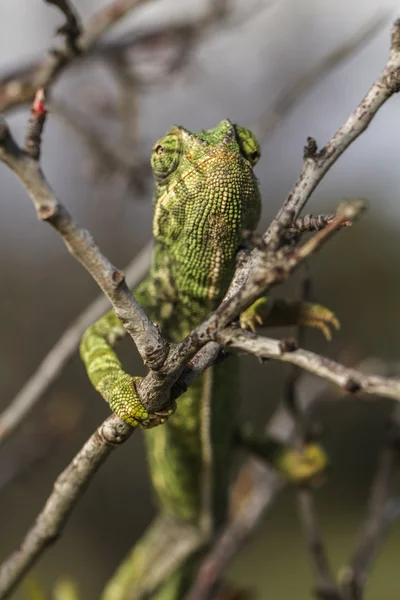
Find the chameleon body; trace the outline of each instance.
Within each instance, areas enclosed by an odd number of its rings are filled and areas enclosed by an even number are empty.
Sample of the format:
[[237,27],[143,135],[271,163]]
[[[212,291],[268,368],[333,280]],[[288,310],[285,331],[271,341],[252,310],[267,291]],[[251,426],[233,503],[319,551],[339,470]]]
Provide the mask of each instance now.
[[[132,425],[144,426],[151,477],[158,501],[159,515],[110,582],[103,596],[105,600],[149,597],[166,600],[178,600],[184,596],[197,564],[199,552],[206,547],[226,519],[235,433],[237,425],[238,366],[233,357],[206,371],[178,401],[178,409],[162,426],[151,428],[158,415],[149,415],[141,404],[135,389],[135,379],[125,373],[112,347],[126,331],[114,313],[109,313],[87,330],[81,344],[81,352],[90,380],[116,413]],[[182,127],[174,127],[154,145],[151,160],[155,183],[154,234],[154,252],[149,276],[135,291],[136,298],[170,342],[179,342],[218,305],[227,290],[235,268],[235,258],[245,230],[254,230],[259,220],[261,202],[258,184],[253,168],[260,155],[258,142],[250,131],[224,119],[215,129],[192,133]],[[331,312],[319,307],[310,309],[309,324],[322,328],[335,320]],[[261,318],[247,313],[245,324],[252,325]]]

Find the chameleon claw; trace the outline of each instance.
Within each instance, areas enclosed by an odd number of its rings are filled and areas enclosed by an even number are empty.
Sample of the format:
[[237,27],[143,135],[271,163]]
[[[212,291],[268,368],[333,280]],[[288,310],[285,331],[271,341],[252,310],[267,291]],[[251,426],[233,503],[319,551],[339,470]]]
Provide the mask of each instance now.
[[256,332],[256,326],[286,326],[297,325],[311,327],[321,330],[326,339],[330,341],[332,337],[331,329],[340,329],[340,324],[334,313],[327,308],[319,304],[297,301],[292,302],[279,299],[272,300],[267,297],[261,297],[242,313],[239,320],[241,327]]

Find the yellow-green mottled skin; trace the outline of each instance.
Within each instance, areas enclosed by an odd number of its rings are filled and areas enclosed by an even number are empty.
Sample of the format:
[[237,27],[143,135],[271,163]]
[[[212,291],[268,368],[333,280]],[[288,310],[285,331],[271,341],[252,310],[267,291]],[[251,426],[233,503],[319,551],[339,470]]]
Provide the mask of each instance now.
[[[234,271],[235,257],[242,238],[242,231],[256,228],[260,213],[260,194],[253,167],[260,155],[259,144],[249,131],[224,120],[214,129],[194,134],[181,127],[173,127],[166,136],[154,145],[151,161],[155,183],[155,202],[153,232],[155,243],[150,275],[135,291],[135,295],[152,320],[158,323],[167,339],[174,342],[179,341],[217,306],[226,291]],[[238,390],[237,366],[226,361],[203,375],[179,400],[177,411],[164,425],[145,431],[152,480],[162,512],[200,527],[210,535],[225,518]],[[109,313],[87,331],[81,343],[81,354],[93,385],[109,403],[113,411],[133,425],[150,426],[149,416],[142,406],[135,392],[133,378],[123,371],[119,360],[111,348],[117,340],[125,335],[125,329],[113,313]]]
[[[179,400],[176,413],[166,419],[147,413],[135,390],[135,378],[125,373],[112,347],[126,331],[114,313],[109,313],[88,329],[83,338],[80,349],[90,380],[116,414],[131,424],[145,429],[151,478],[158,499],[159,515],[106,588],[103,600],[117,600],[151,597],[160,600],[180,600],[196,568],[196,553],[206,546],[226,518],[238,399],[238,366],[233,358],[206,371]],[[245,230],[255,230],[260,214],[260,194],[253,168],[260,155],[259,145],[250,131],[225,120],[214,129],[193,134],[182,127],[173,127],[153,148],[151,162],[155,183],[155,200],[153,230],[155,242],[150,275],[135,291],[135,296],[152,320],[159,324],[166,339],[172,342],[180,341],[217,306],[225,293],[234,272],[235,258]],[[300,322],[328,330],[325,323],[336,324],[334,315],[321,306],[292,304],[287,316],[291,323]],[[308,464],[288,452],[282,465],[289,474],[297,468],[303,478],[314,469]],[[280,306],[274,311],[269,308],[262,317],[268,320],[269,311],[279,324],[289,322]],[[258,302],[259,316],[248,311],[244,323],[253,326],[268,303]],[[168,579],[156,570],[170,559]],[[252,443],[255,451],[260,451],[259,443]]]

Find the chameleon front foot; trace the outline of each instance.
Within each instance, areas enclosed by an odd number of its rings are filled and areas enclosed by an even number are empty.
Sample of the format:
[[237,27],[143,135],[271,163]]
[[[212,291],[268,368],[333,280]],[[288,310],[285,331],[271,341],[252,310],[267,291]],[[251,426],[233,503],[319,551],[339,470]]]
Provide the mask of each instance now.
[[175,411],[176,407],[175,401],[165,410],[151,412],[146,409],[141,402],[136,389],[136,383],[142,379],[139,377],[132,377],[126,374],[115,378],[108,378],[102,381],[97,389],[108,402],[112,411],[123,420],[133,427],[139,427],[147,429],[163,424]]
[[331,328],[340,329],[340,324],[334,313],[327,308],[319,304],[297,301],[286,301],[282,299],[272,299],[268,297],[261,297],[240,315],[240,324],[242,328],[246,328],[255,331],[257,326],[282,326],[299,325],[313,327],[321,330],[328,341],[332,338]]

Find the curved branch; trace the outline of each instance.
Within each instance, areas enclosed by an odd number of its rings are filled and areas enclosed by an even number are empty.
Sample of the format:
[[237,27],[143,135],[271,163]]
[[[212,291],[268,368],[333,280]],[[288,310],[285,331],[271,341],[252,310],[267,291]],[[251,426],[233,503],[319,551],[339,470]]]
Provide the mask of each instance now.
[[[5,410],[0,415],[0,445],[17,429],[27,415],[35,406],[46,391],[59,375],[77,349],[82,336],[87,328],[97,319],[101,317],[110,307],[109,300],[102,294],[92,302],[70,325],[64,332],[33,374],[27,381]],[[152,246],[151,241],[135,258],[126,269],[126,282],[130,288],[136,286],[142,279],[147,272],[150,261]]]
[[0,599],[7,598],[21,578],[49,545],[56,541],[73,509],[98,469],[114,449],[129,438],[134,430],[117,416],[113,415],[104,421],[98,429],[88,440],[66,469],[61,473],[55,482],[53,489],[43,509],[28,532],[18,550],[9,557],[0,568]]
[[45,88],[54,83],[63,70],[72,62],[78,60],[80,56],[88,53],[105,33],[109,29],[128,14],[132,9],[150,0],[115,0],[92,17],[81,34],[75,38],[73,46],[66,40],[56,48],[50,51],[41,63],[33,65],[26,70],[19,72],[0,83],[0,111],[3,112],[23,103],[31,102],[39,88]]

